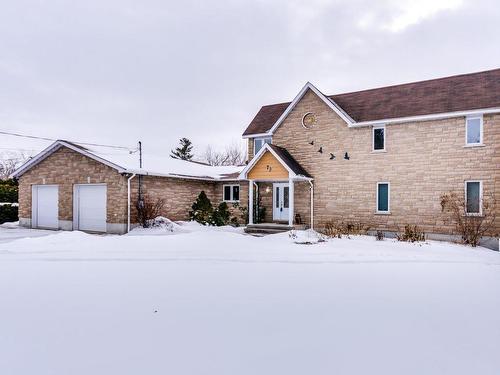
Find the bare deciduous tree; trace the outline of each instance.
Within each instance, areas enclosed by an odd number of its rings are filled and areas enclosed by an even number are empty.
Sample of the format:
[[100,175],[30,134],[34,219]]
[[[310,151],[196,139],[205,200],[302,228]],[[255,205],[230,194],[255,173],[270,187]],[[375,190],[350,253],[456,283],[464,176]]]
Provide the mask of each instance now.
[[209,164],[213,166],[243,165],[246,160],[246,153],[243,148],[236,143],[232,143],[226,147],[223,151],[218,151],[209,145],[206,150],[203,156],[204,160]]
[[481,201],[482,209],[480,214],[473,214],[467,213],[467,203],[465,197],[461,196],[454,192],[450,192],[440,196],[442,211],[450,215],[446,222],[454,223],[462,238],[463,243],[470,245],[474,247],[478,245],[482,237],[494,228],[496,217],[496,201],[492,194],[484,196]]
[[5,152],[0,154],[0,180],[8,179],[11,174],[22,164],[28,159],[27,155],[21,152],[17,153],[11,152]]
[[147,194],[144,194],[142,200],[137,202],[136,209],[137,207],[138,221],[142,227],[146,228],[151,226],[153,220],[160,215],[165,203],[163,199],[159,198],[154,202]]

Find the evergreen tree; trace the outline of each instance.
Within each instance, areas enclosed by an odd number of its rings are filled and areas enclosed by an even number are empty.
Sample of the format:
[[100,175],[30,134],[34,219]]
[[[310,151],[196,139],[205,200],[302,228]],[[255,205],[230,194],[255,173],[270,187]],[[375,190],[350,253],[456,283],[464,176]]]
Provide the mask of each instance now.
[[192,143],[189,139],[185,138],[181,138],[179,142],[180,144],[175,150],[171,150],[171,157],[183,160],[190,160],[193,158],[193,154],[191,152],[193,147]]
[[193,203],[192,207],[192,211],[189,212],[190,218],[192,220],[194,220],[202,224],[211,224],[213,211],[213,207],[209,199],[204,191],[201,191],[195,202]]

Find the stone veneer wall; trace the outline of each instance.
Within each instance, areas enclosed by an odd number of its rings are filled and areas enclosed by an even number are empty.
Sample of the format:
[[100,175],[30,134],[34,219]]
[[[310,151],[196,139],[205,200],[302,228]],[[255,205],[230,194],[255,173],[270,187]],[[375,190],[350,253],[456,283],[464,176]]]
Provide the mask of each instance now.
[[[309,90],[273,135],[273,144],[286,148],[297,161],[314,177],[315,191],[314,209],[316,226],[320,227],[330,220],[344,219],[364,223],[375,229],[396,231],[406,224],[417,224],[427,232],[452,233],[455,227],[445,223],[445,216],[441,211],[439,195],[452,190],[463,195],[465,180],[483,180],[484,194],[493,194],[500,202],[500,154],[497,149],[500,144],[500,115],[484,115],[484,147],[465,147],[465,118],[461,117],[432,121],[386,125],[386,152],[372,152],[372,127],[348,128],[346,123]],[[376,214],[376,182],[390,182],[390,215]],[[307,112],[314,112],[318,123],[311,129],[304,129],[301,124],[302,115]],[[500,220],[495,229],[491,234],[497,234],[500,230]],[[329,160],[330,151],[336,155],[336,160]],[[344,160],[345,151],[349,154],[351,160]],[[316,152],[321,145],[324,154]],[[312,140],[316,143],[312,147],[308,142]],[[302,204],[296,200],[297,207]]]

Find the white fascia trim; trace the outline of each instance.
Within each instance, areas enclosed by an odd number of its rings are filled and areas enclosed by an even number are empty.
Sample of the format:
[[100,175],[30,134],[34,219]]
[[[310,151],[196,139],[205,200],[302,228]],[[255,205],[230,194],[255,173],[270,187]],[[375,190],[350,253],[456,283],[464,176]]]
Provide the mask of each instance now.
[[64,141],[55,141],[55,142],[28,161],[21,166],[15,171],[10,176],[16,178],[22,175],[28,170],[58,150],[62,147],[66,147],[74,151],[115,169],[120,173],[124,173],[126,169],[109,161],[105,159],[99,157],[85,150],[83,150],[71,144]]
[[243,135],[242,138],[244,139],[255,138],[259,138],[272,137],[272,134],[270,133],[257,133],[259,134],[255,134]]
[[394,118],[390,119],[383,119],[370,121],[358,122],[348,125],[351,127],[357,127],[377,125],[382,125],[394,123],[415,122],[449,118],[458,117],[478,115],[485,114],[496,113],[500,113],[500,106],[495,108],[491,108],[463,111],[449,112],[434,114],[415,116]]
[[150,172],[139,169],[127,169],[120,173],[141,175],[144,176],[150,176],[170,178],[192,180],[217,182],[222,181],[236,181],[238,178],[230,179],[225,179],[224,177],[218,178],[214,178],[206,176],[205,177],[201,177],[186,175],[175,174],[163,173],[158,173]]
[[250,162],[243,170],[240,174],[238,178],[240,180],[247,180],[247,174],[249,170],[253,168],[253,167],[263,155],[267,151],[271,152],[271,153],[281,164],[289,173],[289,178],[293,178],[298,177],[289,167],[275,152],[270,146],[266,143],[259,151]]
[[273,134],[274,132],[280,125],[297,104],[302,98],[309,89],[315,93],[324,103],[336,113],[350,126],[356,122],[344,111],[332,100],[319,91],[314,85],[309,82],[308,81],[283,113],[268,132],[268,133]]

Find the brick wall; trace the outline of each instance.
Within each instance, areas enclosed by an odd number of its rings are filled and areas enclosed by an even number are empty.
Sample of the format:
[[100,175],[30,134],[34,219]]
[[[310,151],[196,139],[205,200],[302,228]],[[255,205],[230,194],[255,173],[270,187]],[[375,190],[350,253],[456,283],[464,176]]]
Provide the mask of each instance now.
[[[106,183],[107,187],[107,223],[127,224],[127,177],[120,175],[116,170],[67,148],[63,147],[33,167],[19,178],[19,218],[31,219],[31,185],[36,184],[59,184],[59,220],[73,221],[73,184]],[[240,184],[240,200],[243,207],[247,207],[248,187],[248,182],[229,181],[219,182],[147,176],[143,176],[143,191],[150,195],[152,199],[163,198],[165,202],[163,215],[173,220],[186,220],[192,204],[203,189],[215,207],[223,200],[222,190],[224,184]],[[136,223],[136,214],[135,203],[137,199],[138,183],[138,175],[131,182],[131,222]],[[240,212],[234,209],[232,203],[228,203],[231,212],[239,218]]]
[[[343,219],[364,222],[373,228],[397,230],[406,223],[417,224],[430,232],[450,233],[454,228],[444,223],[445,216],[441,212],[439,198],[442,193],[452,190],[463,194],[465,180],[472,179],[483,180],[485,194],[494,194],[500,199],[500,174],[498,170],[500,155],[496,148],[500,141],[500,115],[484,115],[484,147],[465,148],[465,117],[433,121],[386,125],[386,152],[372,152],[372,127],[348,128],[346,123],[309,90],[273,135],[273,143],[287,149],[296,160],[314,177],[315,193],[314,209],[316,225],[322,226],[330,219]],[[391,185],[391,215],[376,215],[376,183],[387,180]],[[318,123],[311,129],[304,129],[301,124],[302,115],[307,112],[314,112]],[[304,211],[303,203],[295,201],[298,210]],[[335,154],[336,160],[329,160],[330,152]],[[345,151],[349,154],[351,160],[344,160]],[[323,155],[316,151],[323,146]],[[315,144],[311,146],[308,142],[313,140]],[[500,230],[499,222],[495,232]]]
[[[233,181],[208,181],[150,176],[144,176],[142,182],[143,192],[149,196],[154,202],[158,199],[163,199],[165,204],[161,215],[175,221],[180,220],[188,220],[191,207],[202,190],[205,191],[213,206],[216,207],[223,201],[223,185],[227,184],[240,185],[240,205],[246,208],[248,197],[248,183]],[[131,189],[132,202],[137,202],[138,194],[138,176],[132,180]],[[233,202],[227,202],[231,214],[241,220],[239,211],[233,207]],[[137,222],[137,211],[134,203],[131,214],[131,222]]]
[[31,219],[31,204],[32,194],[31,185],[36,184],[59,184],[59,220],[73,221],[73,184],[107,183],[107,223],[125,223],[127,219],[127,182],[125,177],[116,172],[116,170],[67,148],[63,147],[33,167],[20,177],[19,182],[19,218]]

